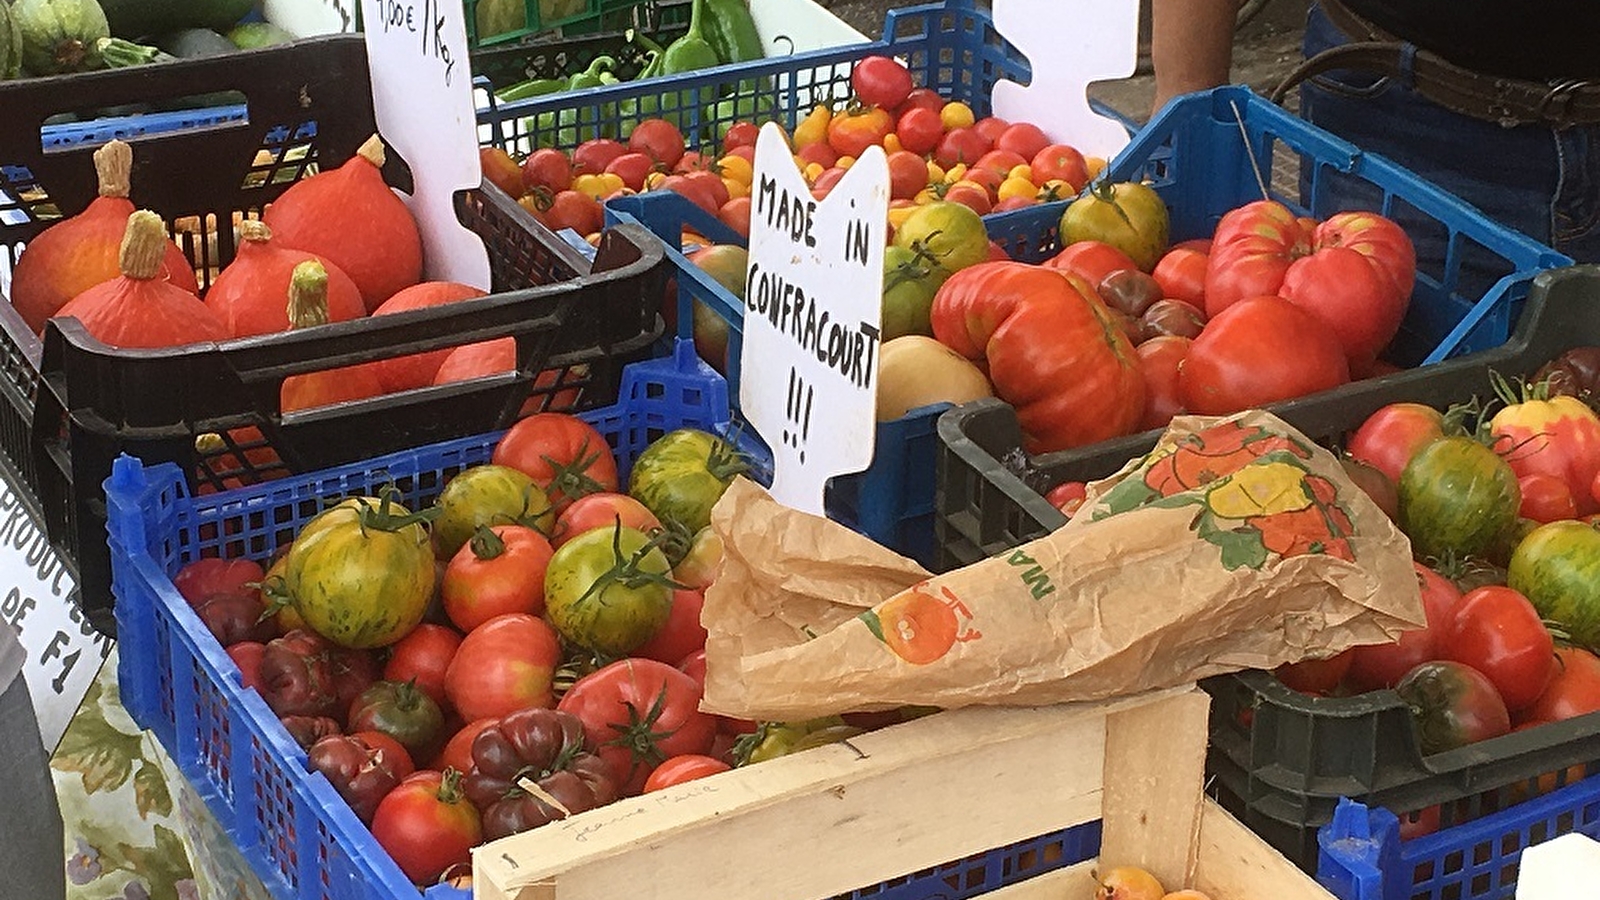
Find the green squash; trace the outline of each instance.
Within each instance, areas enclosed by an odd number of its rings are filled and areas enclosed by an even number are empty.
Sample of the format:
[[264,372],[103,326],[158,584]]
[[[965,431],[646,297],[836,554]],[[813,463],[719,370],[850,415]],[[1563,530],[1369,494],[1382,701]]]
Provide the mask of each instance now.
[[22,68],[31,74],[43,76],[84,71],[101,67],[101,61],[97,47],[99,40],[110,36],[109,24],[101,8],[95,0],[17,0],[10,10],[22,34]]
[[0,0],[0,81],[18,77],[20,73],[23,42],[20,27],[20,23],[4,0]]

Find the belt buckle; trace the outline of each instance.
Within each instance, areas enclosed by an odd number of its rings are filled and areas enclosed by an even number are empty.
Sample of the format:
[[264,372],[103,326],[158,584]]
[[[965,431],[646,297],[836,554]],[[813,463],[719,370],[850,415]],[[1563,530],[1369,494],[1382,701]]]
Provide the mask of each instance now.
[[1535,111],[1541,119],[1557,128],[1566,128],[1578,123],[1573,120],[1570,107],[1573,100],[1580,90],[1600,86],[1600,83],[1585,79],[1567,79],[1552,84],[1547,92],[1535,105]]

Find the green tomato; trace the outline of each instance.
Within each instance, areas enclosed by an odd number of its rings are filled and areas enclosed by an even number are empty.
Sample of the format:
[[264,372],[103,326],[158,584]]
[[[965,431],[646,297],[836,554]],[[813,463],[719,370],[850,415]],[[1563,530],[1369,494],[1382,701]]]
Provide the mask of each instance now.
[[930,318],[931,306],[939,287],[948,277],[949,273],[921,258],[916,251],[906,247],[892,246],[885,249],[880,340],[886,342],[895,338],[912,334],[933,336]]
[[629,493],[646,506],[664,524],[692,535],[709,525],[711,511],[735,476],[746,470],[748,466],[732,446],[715,435],[692,429],[682,429],[666,434],[644,450],[635,462],[629,479]]
[[987,260],[989,255],[988,236],[980,216],[966,205],[949,201],[935,201],[916,208],[895,231],[892,245],[916,252],[925,261],[944,270],[946,275]]
[[559,634],[569,642],[610,657],[623,657],[648,641],[664,628],[671,611],[670,562],[646,534],[633,528],[616,526],[589,530],[564,543],[551,558],[545,574],[546,616]]
[[1151,272],[1168,248],[1170,224],[1168,211],[1162,198],[1148,185],[1134,182],[1114,183],[1100,181],[1071,203],[1060,218],[1060,233],[1062,246],[1085,240],[1100,241],[1121,250],[1145,272]]

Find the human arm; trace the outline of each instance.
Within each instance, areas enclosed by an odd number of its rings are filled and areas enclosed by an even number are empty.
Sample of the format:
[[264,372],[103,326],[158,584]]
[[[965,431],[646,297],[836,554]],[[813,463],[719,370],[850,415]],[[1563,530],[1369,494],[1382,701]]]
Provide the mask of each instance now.
[[1156,92],[1153,110],[1158,110],[1172,97],[1229,83],[1234,26],[1238,5],[1237,0],[1151,0],[1151,54],[1156,82]]

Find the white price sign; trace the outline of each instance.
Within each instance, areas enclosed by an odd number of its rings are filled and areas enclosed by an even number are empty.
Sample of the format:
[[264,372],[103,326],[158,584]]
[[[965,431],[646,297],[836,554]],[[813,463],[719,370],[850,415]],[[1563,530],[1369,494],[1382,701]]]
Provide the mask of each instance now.
[[458,221],[453,201],[456,191],[477,188],[482,181],[463,7],[461,0],[361,0],[376,117],[380,135],[407,162],[413,177],[413,194],[401,195],[417,220],[422,239],[427,279],[460,282],[487,290],[490,285],[489,259],[481,239]]
[[17,633],[28,655],[23,670],[34,705],[44,747],[54,750],[71,719],[111,651],[112,639],[94,629],[71,597],[75,583],[47,539],[43,527],[31,517],[10,484],[8,473],[0,482],[0,592],[0,618]]
[[[1088,104],[1087,87],[1095,81],[1130,77],[1137,66],[1139,1],[1119,0],[1109,3],[1091,0],[994,0],[992,13],[996,29],[1029,59],[1032,75],[1027,87],[1008,80],[996,80],[992,94],[993,115],[1011,122],[1032,122],[1054,142],[1069,144],[1084,153],[1111,160],[1131,139],[1123,124],[1096,113]],[[1052,21],[1092,22],[1094,27],[1057,29],[1041,28],[1039,23]]]
[[860,471],[872,463],[876,425],[876,386],[889,185],[886,155],[876,146],[863,153],[823,201],[815,200],[792,158],[791,150],[779,126],[770,122],[762,127],[757,143],[741,363],[740,404],[745,415],[773,449],[775,470],[771,494],[779,501],[801,511],[822,515],[825,483],[829,477]]

